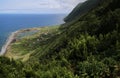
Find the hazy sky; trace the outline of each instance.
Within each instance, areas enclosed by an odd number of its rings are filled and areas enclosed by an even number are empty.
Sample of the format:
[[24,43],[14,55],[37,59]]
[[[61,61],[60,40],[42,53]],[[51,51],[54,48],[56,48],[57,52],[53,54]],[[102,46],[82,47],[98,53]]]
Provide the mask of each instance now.
[[0,13],[69,13],[79,2],[83,2],[86,0],[0,0]]

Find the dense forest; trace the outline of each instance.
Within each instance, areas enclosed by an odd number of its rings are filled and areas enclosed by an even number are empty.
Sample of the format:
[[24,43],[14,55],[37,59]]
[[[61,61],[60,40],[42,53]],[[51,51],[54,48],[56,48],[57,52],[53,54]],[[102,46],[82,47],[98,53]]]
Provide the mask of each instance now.
[[[36,37],[25,41],[21,41],[21,45],[31,45],[26,47],[22,47],[23,49],[26,48],[30,51],[33,51],[30,56],[28,60],[23,62],[19,60],[10,59],[6,57],[0,57],[0,78],[119,78],[120,76],[120,24],[120,0],[89,0],[82,4],[78,4],[76,8],[64,19],[66,23],[60,26],[58,31],[57,32],[53,32],[53,34],[49,34],[49,39],[47,39],[41,42],[37,43],[33,45],[31,43],[36,40],[39,36]],[[42,36],[46,37],[45,35]]]

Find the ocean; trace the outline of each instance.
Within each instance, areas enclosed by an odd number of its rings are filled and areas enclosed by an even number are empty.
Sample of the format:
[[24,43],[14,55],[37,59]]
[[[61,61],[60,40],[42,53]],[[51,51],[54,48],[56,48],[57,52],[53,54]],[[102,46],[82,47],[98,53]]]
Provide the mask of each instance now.
[[11,33],[12,32],[23,29],[28,28],[38,27],[49,26],[58,25],[64,23],[63,19],[65,18],[66,14],[0,14],[0,50],[4,44],[5,44],[6,40]]

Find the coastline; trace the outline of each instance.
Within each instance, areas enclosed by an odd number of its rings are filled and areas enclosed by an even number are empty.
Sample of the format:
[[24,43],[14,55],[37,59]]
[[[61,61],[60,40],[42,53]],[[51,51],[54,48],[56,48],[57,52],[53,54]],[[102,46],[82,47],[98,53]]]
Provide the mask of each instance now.
[[[34,54],[34,49],[29,50],[29,48],[32,48],[28,46],[31,45],[33,47],[38,43],[45,42],[50,38],[55,35],[60,34],[59,30],[59,26],[61,25],[58,25],[54,26],[49,26],[39,27],[29,28],[18,30],[14,32],[11,33],[8,37],[5,44],[3,46],[1,50],[0,56],[4,56],[9,58],[12,59],[24,61],[27,61],[30,57],[33,52]],[[42,52],[43,47],[45,47],[45,45],[39,44],[39,48],[42,48],[41,50]],[[24,41],[25,39],[25,43],[24,45]]]
[[39,29],[36,27],[32,28],[30,28],[19,30],[16,31],[11,33],[7,39],[5,43],[2,47],[0,51],[0,56],[5,55],[5,54],[7,51],[8,46],[13,42],[16,41],[17,38],[16,37],[18,34],[30,31],[37,30]]
[[[29,46],[29,40],[30,41],[32,38],[33,40],[30,44],[34,44],[33,45],[37,42],[41,42],[44,41],[50,37],[54,35],[51,34],[56,34],[54,33],[58,34],[60,33],[58,29],[59,27],[59,25],[55,25],[57,26],[49,26],[39,27],[29,28],[18,30],[14,32],[11,33],[8,37],[5,44],[3,45],[0,53],[0,56],[4,56],[9,58],[12,59],[12,58],[17,60],[26,61],[28,60],[30,56],[34,51],[35,50],[30,50],[30,51],[26,48],[28,48],[25,44],[25,47],[20,45],[21,41],[26,39]],[[41,48],[43,48],[42,46],[44,45],[40,45]],[[36,38],[35,41],[33,38]],[[12,47],[15,46],[17,47]]]
[[4,55],[6,53],[7,49],[8,46],[12,43],[15,38],[15,37],[17,34],[18,32],[19,34],[19,29],[18,31],[12,32],[8,38],[5,43],[2,47],[0,52],[0,56]]
[[32,31],[36,30],[34,31],[38,31],[42,28],[45,28],[49,26],[43,26],[45,27],[40,27],[28,28],[20,30],[18,30],[14,32],[11,33],[8,37],[5,43],[2,47],[0,51],[0,56],[4,56],[5,55],[10,44],[15,42],[17,40],[17,36],[21,33],[23,33]]

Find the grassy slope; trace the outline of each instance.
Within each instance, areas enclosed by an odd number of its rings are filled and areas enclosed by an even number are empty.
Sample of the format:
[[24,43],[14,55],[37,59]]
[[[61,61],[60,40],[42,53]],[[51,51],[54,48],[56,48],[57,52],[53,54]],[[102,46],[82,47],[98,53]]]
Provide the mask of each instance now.
[[[62,32],[57,39],[55,39],[53,40],[57,42],[51,42],[52,45],[53,43],[55,44],[51,46],[48,51],[44,51],[43,49],[44,53],[41,55],[37,55],[37,57],[42,65],[48,65],[45,67],[49,66],[46,71],[50,71],[55,68],[58,67],[62,67],[62,68],[66,67],[68,71],[78,75],[81,77],[85,78],[84,74],[85,75],[86,75],[90,78],[94,75],[94,77],[101,77],[102,74],[103,78],[110,77],[111,75],[111,77],[115,76],[115,77],[119,76],[119,64],[120,64],[119,60],[120,40],[119,42],[120,36],[120,32],[117,30],[120,30],[120,18],[119,20],[120,14],[120,7],[119,5],[120,1],[118,0],[105,0],[107,1],[101,0],[104,2],[102,2],[96,7],[84,15],[77,17],[77,21],[76,19],[70,22],[67,22],[62,26],[60,28]],[[54,62],[57,65],[55,66],[54,67]],[[30,62],[32,60],[31,58]],[[113,70],[111,69],[112,67],[113,69]]]

